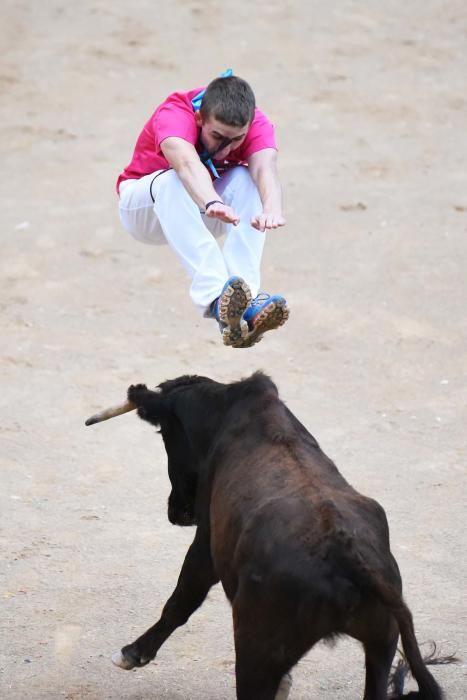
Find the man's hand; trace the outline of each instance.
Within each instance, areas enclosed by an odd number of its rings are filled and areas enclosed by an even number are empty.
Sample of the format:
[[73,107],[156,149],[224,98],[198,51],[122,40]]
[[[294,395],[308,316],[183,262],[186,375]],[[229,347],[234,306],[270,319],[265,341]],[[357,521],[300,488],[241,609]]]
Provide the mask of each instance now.
[[285,220],[282,214],[282,203],[281,188],[277,171],[277,154],[275,149],[269,148],[265,148],[252,154],[248,160],[249,171],[258,189],[263,209],[262,213],[253,217],[250,223],[253,228],[262,232],[266,230],[279,228],[285,225]]
[[263,213],[254,217],[251,221],[251,226],[256,229],[263,232],[269,229],[275,229],[284,226],[286,223],[285,218],[280,214],[271,214]]
[[205,215],[209,217],[221,220],[222,222],[232,224],[236,226],[240,222],[240,218],[235,212],[232,207],[229,206],[220,202],[216,202],[210,205]]

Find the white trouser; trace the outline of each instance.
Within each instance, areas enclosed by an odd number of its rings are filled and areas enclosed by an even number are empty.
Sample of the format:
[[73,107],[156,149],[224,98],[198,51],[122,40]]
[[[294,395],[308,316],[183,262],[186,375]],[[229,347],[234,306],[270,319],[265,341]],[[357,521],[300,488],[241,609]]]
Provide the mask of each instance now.
[[[240,223],[236,226],[202,215],[174,170],[159,171],[135,180],[129,180],[121,182],[119,208],[122,225],[137,240],[150,244],[168,243],[175,250],[192,279],[190,294],[192,300],[203,312],[207,312],[212,301],[218,297],[227,279],[234,275],[242,277],[250,287],[253,297],[258,293],[260,285],[260,265],[265,239],[265,233],[259,232],[250,225],[251,219],[262,211],[260,197],[247,167],[237,165],[212,183],[220,199],[232,207],[240,218]],[[214,238],[226,232],[226,239],[222,251]]]

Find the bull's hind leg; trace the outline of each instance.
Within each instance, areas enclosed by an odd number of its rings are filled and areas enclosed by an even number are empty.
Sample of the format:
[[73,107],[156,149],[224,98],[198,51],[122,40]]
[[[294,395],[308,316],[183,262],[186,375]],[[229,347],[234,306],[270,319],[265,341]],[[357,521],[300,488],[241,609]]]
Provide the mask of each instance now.
[[362,643],[365,654],[365,666],[366,670],[364,700],[386,700],[388,693],[388,684],[391,667],[396,652],[399,635],[399,629],[396,619],[390,610],[378,600],[368,596],[361,606],[355,611],[345,626],[343,631]]
[[391,667],[396,652],[399,633],[397,625],[394,619],[390,615],[386,629],[386,637],[380,634],[373,636],[363,641],[366,668],[364,700],[386,700],[388,691],[388,684]]
[[249,619],[253,622],[242,629],[238,624],[238,615],[234,609],[235,646],[236,652],[236,674],[237,700],[287,700],[292,683],[289,671],[301,655],[295,652],[292,657],[290,652],[293,647],[273,633],[262,628],[260,620],[254,616]]
[[246,574],[240,578],[232,604],[236,660],[237,700],[287,700],[292,683],[290,671],[300,659],[324,634],[312,625],[302,625],[301,617],[298,613],[297,597],[279,583],[271,585],[271,579]]
[[198,533],[188,551],[184,561],[176,588],[164,607],[160,620],[134,642],[126,646],[112,656],[113,663],[126,670],[145,665],[155,658],[158,650],[175,629],[185,623],[193,612],[201,605],[210,589],[219,579],[213,569],[208,546],[202,542],[198,542]]
[[242,658],[237,651],[236,672],[237,700],[281,700],[287,700],[292,683],[291,677],[289,673],[282,674],[276,664],[268,663],[262,663],[254,657],[247,660]]
[[385,645],[378,645],[371,643],[364,645],[366,666],[365,687],[364,700],[387,700],[389,674],[396,650],[398,637],[397,637]]

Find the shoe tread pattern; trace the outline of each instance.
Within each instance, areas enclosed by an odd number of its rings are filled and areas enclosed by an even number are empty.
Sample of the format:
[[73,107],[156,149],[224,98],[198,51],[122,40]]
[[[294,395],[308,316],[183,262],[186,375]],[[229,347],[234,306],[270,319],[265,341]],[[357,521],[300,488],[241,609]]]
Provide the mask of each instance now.
[[246,348],[251,347],[261,341],[265,332],[279,328],[288,320],[290,313],[285,299],[281,300],[272,300],[268,305],[263,308],[259,314],[255,317],[253,330],[248,333],[246,337],[241,339],[235,343],[234,347]]
[[251,301],[251,292],[247,284],[241,278],[237,278],[224,289],[219,301],[219,320],[224,326],[222,330],[223,341],[225,345],[232,345],[246,338],[249,329],[248,324],[243,318],[244,312]]

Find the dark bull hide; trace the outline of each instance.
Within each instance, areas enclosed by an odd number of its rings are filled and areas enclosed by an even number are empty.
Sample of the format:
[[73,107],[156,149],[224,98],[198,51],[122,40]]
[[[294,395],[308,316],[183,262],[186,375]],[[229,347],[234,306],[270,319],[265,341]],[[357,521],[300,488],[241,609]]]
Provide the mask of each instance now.
[[[287,673],[316,642],[343,633],[362,642],[366,661],[365,700],[386,700],[388,679],[399,636],[409,665],[420,691],[409,696],[430,699],[442,698],[441,690],[427,669],[417,645],[411,614],[402,597],[402,586],[398,566],[390,550],[388,524],[382,507],[375,501],[359,494],[348,484],[311,435],[279,399],[275,384],[258,372],[248,379],[225,385],[203,377],[187,376],[163,383],[154,392],[139,384],[128,389],[128,400],[136,406],[140,417],[160,428],[168,458],[168,470],[172,488],[168,505],[168,520],[177,525],[197,525],[195,537],[187,553],[176,588],[165,605],[160,620],[135,641],[113,656],[114,662],[125,670],[144,665],[154,659],[163,642],[202,604],[210,588],[220,580],[232,607],[235,639],[237,699],[242,700],[270,700],[287,697]],[[395,697],[402,697],[401,682]]]

